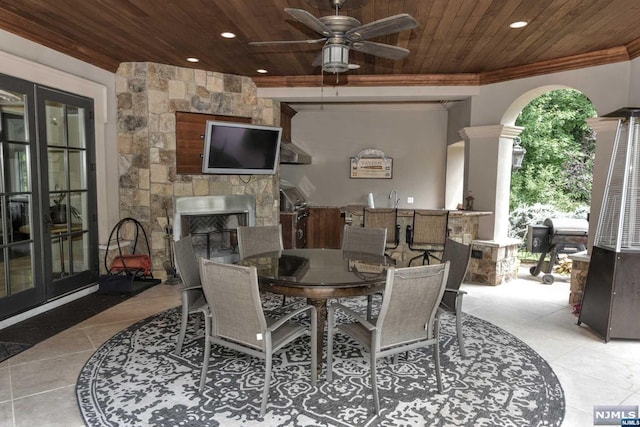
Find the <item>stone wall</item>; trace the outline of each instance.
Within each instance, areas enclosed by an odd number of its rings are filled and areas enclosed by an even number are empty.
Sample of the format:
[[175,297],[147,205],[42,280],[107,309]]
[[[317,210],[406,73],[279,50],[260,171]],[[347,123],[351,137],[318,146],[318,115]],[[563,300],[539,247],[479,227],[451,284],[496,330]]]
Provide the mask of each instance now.
[[516,239],[507,239],[501,242],[494,241],[474,240],[473,245],[473,250],[470,262],[467,280],[476,283],[490,285],[494,286],[517,279],[520,263],[517,254],[520,241]]
[[570,286],[569,304],[580,304],[582,300],[582,297],[586,283],[590,261],[590,256],[585,253],[580,253],[567,256],[572,260]]
[[256,196],[256,225],[277,225],[279,208],[279,175],[177,175],[176,170],[176,152],[175,111],[233,116],[250,117],[255,124],[278,125],[280,118],[280,104],[271,100],[258,98],[255,84],[246,77],[152,63],[122,63],[116,72],[116,91],[118,103],[119,201],[120,218],[133,217],[143,224],[150,240],[155,278],[166,278],[163,262],[167,259],[166,230],[167,218],[173,219],[173,196],[187,196],[243,194]]

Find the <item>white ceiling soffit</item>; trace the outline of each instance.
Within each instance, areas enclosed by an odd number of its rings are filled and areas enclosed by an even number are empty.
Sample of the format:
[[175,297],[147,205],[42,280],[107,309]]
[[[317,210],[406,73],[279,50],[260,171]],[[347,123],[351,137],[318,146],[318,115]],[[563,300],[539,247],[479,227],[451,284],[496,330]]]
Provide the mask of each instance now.
[[380,110],[389,111],[441,111],[446,110],[456,101],[421,101],[419,102],[369,102],[365,103],[361,102],[322,103],[316,102],[299,103],[295,102],[287,104],[293,109],[298,112],[322,110],[328,112],[342,111],[355,112],[380,111]]
[[300,87],[258,88],[257,95],[264,98],[269,98],[288,103],[320,103],[324,104],[333,103],[353,103],[424,102],[459,101],[479,94],[480,88],[476,86],[413,86],[363,87],[330,86],[322,87]]

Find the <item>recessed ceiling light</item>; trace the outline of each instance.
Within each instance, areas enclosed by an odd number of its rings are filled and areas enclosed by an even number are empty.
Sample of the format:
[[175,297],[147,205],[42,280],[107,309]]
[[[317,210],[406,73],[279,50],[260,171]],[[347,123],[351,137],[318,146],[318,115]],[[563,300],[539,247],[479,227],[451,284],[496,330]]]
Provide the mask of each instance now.
[[518,21],[510,24],[510,28],[516,29],[518,28],[522,28],[528,25],[528,22],[524,21]]
[[224,32],[219,35],[224,38],[231,39],[236,37],[236,34],[235,34],[231,32]]
[[265,74],[269,72],[265,69],[257,69],[256,71],[261,74]]
[[189,62],[195,63],[199,62],[199,59],[194,57],[189,57],[185,59]]

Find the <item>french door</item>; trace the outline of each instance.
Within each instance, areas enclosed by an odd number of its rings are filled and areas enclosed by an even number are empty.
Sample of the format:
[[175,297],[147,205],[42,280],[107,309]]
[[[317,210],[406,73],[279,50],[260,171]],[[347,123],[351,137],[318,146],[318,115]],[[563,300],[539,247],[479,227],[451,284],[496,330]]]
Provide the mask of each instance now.
[[0,319],[6,318],[93,283],[98,275],[97,222],[96,216],[93,117],[93,100],[47,88],[16,78],[0,75]]
[[43,214],[42,246],[47,299],[54,298],[95,282],[98,268],[96,199],[95,194],[95,167],[93,123],[93,100],[38,86],[36,91],[40,160],[39,177],[41,203],[45,208]]

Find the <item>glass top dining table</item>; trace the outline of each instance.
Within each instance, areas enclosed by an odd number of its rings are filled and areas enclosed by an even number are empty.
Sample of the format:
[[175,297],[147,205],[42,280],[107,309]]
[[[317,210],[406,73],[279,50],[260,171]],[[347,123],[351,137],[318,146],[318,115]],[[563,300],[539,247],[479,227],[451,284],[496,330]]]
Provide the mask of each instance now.
[[327,310],[327,300],[334,298],[343,298],[368,295],[383,291],[385,283],[387,270],[394,262],[386,256],[378,256],[356,252],[343,251],[339,249],[288,249],[283,251],[260,254],[242,259],[237,264],[256,267],[261,290],[277,294],[306,298],[308,303],[316,307],[318,318],[317,328],[318,350],[318,372],[321,371],[322,356]]

